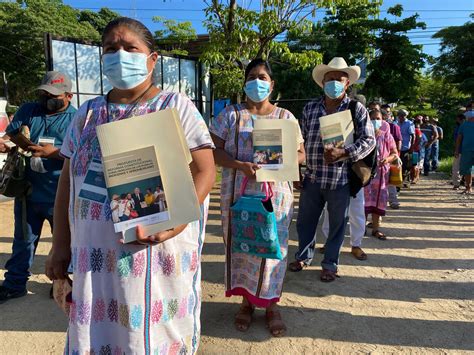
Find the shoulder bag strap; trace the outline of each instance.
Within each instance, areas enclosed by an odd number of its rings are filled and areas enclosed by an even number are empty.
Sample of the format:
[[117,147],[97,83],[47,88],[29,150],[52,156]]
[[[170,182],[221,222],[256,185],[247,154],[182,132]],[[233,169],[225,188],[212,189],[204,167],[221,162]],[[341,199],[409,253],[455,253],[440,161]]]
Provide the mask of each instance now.
[[279,117],[279,119],[284,119],[285,111],[285,109],[284,108],[280,108]]
[[[235,128],[234,142],[235,150],[234,159],[237,160],[238,158],[239,143],[240,123],[240,119],[241,115],[239,109],[238,111],[237,105],[233,105],[233,109],[234,109],[236,115]],[[231,205],[234,201],[236,178],[237,173],[236,169],[233,169],[233,185],[232,194]]]
[[[231,212],[229,211],[228,219],[227,240],[224,239],[226,250],[226,264],[227,270],[226,285],[226,289],[229,290],[231,289],[231,257],[232,243]],[[240,112],[237,107],[237,105],[232,105],[236,115],[235,126],[235,133],[234,138],[235,150],[234,159],[238,159],[238,141],[240,129]],[[233,174],[232,179],[233,182],[232,187],[232,191],[231,195],[230,206],[232,206],[234,202],[235,195],[236,175],[236,169],[233,169],[232,174]]]
[[349,110],[351,111],[351,115],[353,124],[354,132],[354,143],[357,139],[357,126],[358,128],[356,117],[356,111],[357,101],[353,100],[352,99],[349,103]]

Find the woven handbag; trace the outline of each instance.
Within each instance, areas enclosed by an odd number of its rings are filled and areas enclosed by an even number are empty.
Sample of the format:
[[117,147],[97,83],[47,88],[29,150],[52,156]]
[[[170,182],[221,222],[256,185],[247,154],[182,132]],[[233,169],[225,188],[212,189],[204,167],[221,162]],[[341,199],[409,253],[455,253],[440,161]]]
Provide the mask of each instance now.
[[398,158],[390,165],[389,180],[389,184],[392,185],[397,186],[401,186],[403,182],[402,167],[402,162],[400,158]]
[[250,195],[245,195],[245,189],[249,180],[246,176],[242,182],[239,199],[231,206],[231,222],[232,248],[233,252],[250,254],[263,258],[283,260],[278,237],[276,219],[271,200],[273,192],[269,183],[262,183],[266,194]]

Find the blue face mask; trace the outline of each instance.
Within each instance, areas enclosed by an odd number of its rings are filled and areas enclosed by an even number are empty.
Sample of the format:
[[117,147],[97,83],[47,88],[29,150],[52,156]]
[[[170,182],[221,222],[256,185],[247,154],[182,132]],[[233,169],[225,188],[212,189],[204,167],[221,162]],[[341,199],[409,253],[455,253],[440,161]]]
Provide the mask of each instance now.
[[265,100],[270,94],[270,82],[262,80],[257,79],[246,82],[244,90],[249,99],[255,102],[261,102]]
[[336,99],[340,97],[344,92],[345,91],[344,84],[338,81],[329,81],[324,84],[324,91],[327,96],[332,99]]
[[108,53],[103,55],[103,71],[109,81],[113,87],[124,90],[133,88],[143,83],[152,72],[148,73],[147,62],[147,58],[150,57],[143,53],[131,53],[123,50],[119,50],[114,53]]
[[472,110],[467,110],[469,111],[465,111],[464,115],[466,119],[468,119],[474,117],[474,111]]
[[381,128],[382,124],[382,120],[371,120],[371,122],[374,128],[374,130],[377,130]]

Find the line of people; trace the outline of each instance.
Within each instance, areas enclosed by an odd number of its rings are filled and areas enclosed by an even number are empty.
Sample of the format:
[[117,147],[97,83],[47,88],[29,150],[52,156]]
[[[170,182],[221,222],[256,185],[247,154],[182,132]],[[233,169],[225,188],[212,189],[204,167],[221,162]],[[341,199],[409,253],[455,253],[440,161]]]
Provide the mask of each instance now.
[[[46,275],[56,283],[66,280],[71,267],[74,279],[65,354],[103,353],[172,354],[197,352],[200,335],[201,289],[201,256],[211,189],[215,180],[215,163],[223,167],[220,204],[225,248],[225,293],[227,297],[243,297],[234,321],[238,330],[247,331],[252,323],[256,308],[264,308],[267,326],[272,336],[283,336],[287,329],[279,308],[286,270],[300,272],[312,263],[316,248],[316,229],[324,208],[326,219],[323,228],[325,236],[320,281],[333,282],[339,277],[339,255],[343,243],[346,224],[350,222],[352,254],[361,261],[368,257],[361,249],[367,216],[372,215],[371,235],[379,239],[387,238],[380,228],[387,204],[397,206],[397,190],[389,186],[390,165],[401,158],[407,184],[417,178],[409,169],[416,143],[416,128],[407,118],[408,112],[400,110],[392,123],[390,107],[370,103],[368,111],[362,103],[350,98],[347,93],[349,88],[360,77],[360,67],[347,65],[344,59],[336,57],[327,64],[316,65],[313,72],[314,82],[324,90],[324,95],[308,103],[299,122],[301,129],[297,137],[299,163],[306,162],[297,218],[298,249],[288,266],[289,225],[293,217],[294,190],[291,182],[271,183],[273,194],[270,201],[276,217],[276,226],[282,259],[263,258],[232,248],[231,207],[240,196],[242,183],[248,179],[246,194],[260,194],[261,186],[254,178],[259,166],[253,162],[252,130],[255,119],[296,119],[292,113],[271,103],[269,99],[274,86],[273,74],[269,64],[260,58],[250,62],[245,71],[244,89],[247,99],[246,103],[229,106],[212,121],[209,130],[196,107],[185,95],[161,91],[152,81],[152,72],[158,58],[152,34],[141,22],[128,18],[118,18],[106,25],[102,36],[103,70],[113,88],[105,97],[98,97],[83,104],[76,113],[70,104],[72,84],[65,74],[48,72],[39,90],[41,99],[36,103],[23,105],[7,129],[7,137],[25,124],[30,126],[33,143],[41,136],[55,137],[55,144],[30,147],[34,156],[40,158],[46,173],[27,168],[27,175],[33,184],[33,194],[26,197],[26,210],[22,208],[20,199],[15,200],[15,231],[12,255],[6,266],[5,280],[0,288],[0,302],[23,296],[44,220],[49,220],[53,231],[52,248],[46,263]],[[137,226],[135,243],[123,244],[113,228],[113,209],[108,201],[101,203],[79,197],[91,160],[102,160],[95,129],[97,125],[167,108],[177,108],[193,161],[190,166],[202,211],[201,220],[148,236]],[[325,148],[322,143],[319,117],[349,109],[354,111],[354,143],[347,146]],[[377,174],[366,188],[351,190],[350,166],[368,156],[377,148]],[[465,157],[472,157],[465,142],[471,140],[470,131],[460,127],[457,146],[462,147],[461,170],[465,171]],[[137,188],[131,196],[135,208],[154,204],[151,189],[145,197]],[[420,155],[424,144],[418,142]]]

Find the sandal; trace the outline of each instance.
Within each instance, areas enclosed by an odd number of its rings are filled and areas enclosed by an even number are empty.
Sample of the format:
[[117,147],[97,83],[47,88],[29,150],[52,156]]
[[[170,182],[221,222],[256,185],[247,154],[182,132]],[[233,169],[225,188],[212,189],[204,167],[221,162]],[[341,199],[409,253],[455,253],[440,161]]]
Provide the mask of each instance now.
[[322,269],[320,277],[320,280],[323,282],[332,282],[336,280],[336,278],[337,278],[341,277],[336,272],[326,269]]
[[252,322],[252,316],[255,309],[254,307],[241,305],[239,310],[235,316],[234,321],[235,326],[238,330],[242,332],[246,332],[250,327],[250,325]]
[[304,262],[296,260],[292,262],[291,262],[288,267],[291,272],[299,272],[301,271],[308,266]]
[[379,239],[380,240],[385,240],[387,239],[386,235],[378,230],[373,230],[372,232],[372,236],[373,236]]
[[357,259],[362,261],[367,259],[367,254],[359,247],[352,247],[351,252],[352,255]]
[[268,311],[267,309],[266,314],[266,321],[267,327],[272,335],[272,336],[276,337],[280,337],[284,336],[287,330],[286,326],[282,320],[281,313],[278,311]]

